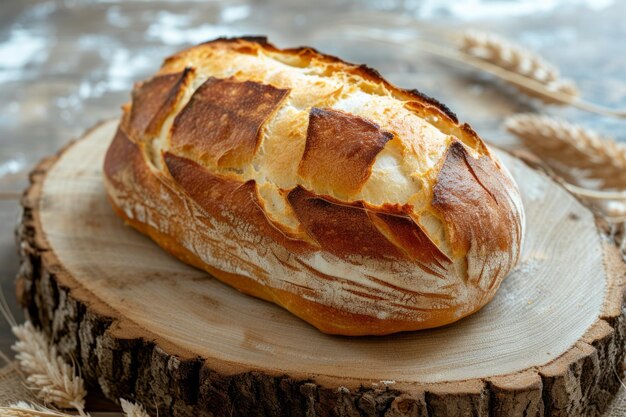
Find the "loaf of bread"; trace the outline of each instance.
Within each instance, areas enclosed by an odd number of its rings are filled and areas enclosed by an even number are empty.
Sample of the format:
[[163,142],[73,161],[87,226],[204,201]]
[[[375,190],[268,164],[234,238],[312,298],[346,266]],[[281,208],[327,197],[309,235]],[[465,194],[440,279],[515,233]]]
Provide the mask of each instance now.
[[469,126],[460,123],[446,107],[421,93],[394,87],[369,67],[353,65],[309,48],[279,50],[261,37],[213,40],[167,58],[157,75],[135,86],[105,160],[105,187],[116,214],[182,261],[202,269],[244,293],[276,303],[326,333],[348,335],[377,335],[442,326],[471,314],[487,303],[519,259],[525,219],[519,193],[512,177]]

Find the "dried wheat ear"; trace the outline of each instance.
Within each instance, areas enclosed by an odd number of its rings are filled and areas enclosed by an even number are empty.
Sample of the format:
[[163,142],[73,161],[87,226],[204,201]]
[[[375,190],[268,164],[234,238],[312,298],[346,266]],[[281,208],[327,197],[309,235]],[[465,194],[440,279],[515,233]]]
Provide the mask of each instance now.
[[[0,406],[0,416],[7,417],[76,417],[72,414],[67,414],[60,412],[38,405],[21,401],[7,406]],[[142,405],[121,399],[120,399],[123,412],[125,417],[150,417]]]
[[[4,295],[0,289],[0,313],[10,325],[13,333],[17,339],[16,343],[11,348],[17,353],[15,358],[24,377],[26,386],[31,389],[44,404],[49,404],[60,409],[75,409],[79,416],[90,417],[84,410],[87,393],[83,379],[79,376],[77,368],[66,363],[46,335],[29,321],[18,325],[9,308]],[[68,414],[37,404],[22,401],[6,406],[0,406],[0,416],[15,417],[68,417],[76,414]],[[125,417],[150,417],[143,406],[120,398],[121,404]],[[1,351],[0,356],[8,360]]]
[[125,417],[150,417],[144,407],[140,404],[134,403],[120,398],[122,408],[124,413]]
[[524,146],[540,158],[556,173],[568,182],[585,188],[616,191],[626,191],[626,147],[612,139],[603,137],[589,129],[545,116],[530,114],[519,114],[506,118],[505,125],[506,129],[520,139]]
[[[473,30],[468,30],[462,34],[459,49],[472,57],[480,59],[537,82],[544,86],[550,92],[556,92],[573,99],[579,95],[578,88],[572,80],[561,78],[559,71],[555,66],[531,51],[497,35]],[[519,84],[513,84],[525,93],[540,99],[546,103],[559,104],[566,104],[566,101],[560,100],[536,90],[525,87]]]
[[600,212],[609,223],[611,237],[615,240],[626,260],[626,147],[610,138],[605,138],[586,128],[544,116],[528,114],[520,114],[506,118],[505,128],[520,139],[524,146],[540,159],[549,169],[566,182],[565,187],[584,199],[586,203]]
[[82,378],[76,374],[76,368],[67,364],[58,353],[55,346],[49,343],[45,335],[34,327],[28,320],[26,323],[12,327],[12,331],[18,340],[13,346],[20,369],[26,374],[26,383],[36,391],[37,397],[47,404],[53,404],[62,409],[76,409],[81,416],[85,416],[84,410],[86,392]]

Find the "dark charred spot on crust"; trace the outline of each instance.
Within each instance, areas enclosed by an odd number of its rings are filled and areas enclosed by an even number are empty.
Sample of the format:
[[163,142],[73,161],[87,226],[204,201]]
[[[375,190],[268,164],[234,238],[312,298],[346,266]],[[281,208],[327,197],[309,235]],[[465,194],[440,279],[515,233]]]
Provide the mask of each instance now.
[[290,236],[283,232],[279,227],[268,219],[262,207],[255,180],[242,181],[216,174],[189,159],[166,152],[164,158],[168,170],[173,179],[199,206],[213,217],[230,225],[232,230],[224,233],[238,233],[243,230],[244,235],[238,236],[224,236],[225,239],[244,240],[252,246],[264,246],[258,242],[258,236],[267,236],[291,251],[297,253],[313,250],[310,243]]
[[197,153],[197,158],[217,164],[222,167],[240,167],[252,159],[259,145],[261,127],[279,107],[290,91],[251,81],[238,81],[231,79],[210,78],[196,90],[188,103],[175,118],[172,128],[172,147],[176,150],[190,150]]
[[365,79],[374,81],[378,82],[383,81],[386,86],[388,84],[383,78],[381,74],[375,69],[368,66],[364,64],[358,65],[352,64],[348,64],[356,67],[352,70],[365,78]]
[[419,97],[422,101],[432,105],[440,110],[450,118],[454,123],[458,124],[458,119],[455,113],[450,110],[446,105],[440,102],[436,99],[423,93],[416,89],[404,90],[412,95]]
[[489,154],[489,150],[484,142],[471,127],[469,124],[465,123],[461,126],[461,130],[466,134],[465,138],[472,140],[476,150],[478,150],[482,154]]
[[357,193],[363,186],[371,174],[371,170],[376,157],[393,136],[391,133],[383,131],[375,123],[355,115],[331,109],[312,108],[309,115],[309,122],[304,153],[298,168],[298,174],[304,179],[311,183],[330,188],[337,193],[343,195],[349,195]]
[[[234,47],[238,52],[248,54],[252,54],[256,53],[256,49],[248,45],[251,43],[256,44],[263,47],[264,49],[273,50],[277,49],[273,44],[269,43],[266,36],[249,35],[251,36],[231,37],[222,37],[212,40],[204,42],[200,45],[207,45],[215,43],[220,43],[241,44]],[[240,41],[246,41],[244,43]]]
[[[452,124],[457,129],[457,124],[452,120],[448,114],[444,112],[439,108],[427,103],[420,101],[412,100],[405,103],[405,107],[420,117],[426,120],[430,117],[434,116],[440,118],[445,123]],[[437,129],[441,131],[441,127],[439,123],[434,121],[430,121]]]
[[259,44],[259,45],[264,46],[275,48],[273,44],[269,43],[267,36],[261,35],[244,35],[239,37],[221,37],[201,43],[203,45],[221,42],[226,43],[237,43],[241,41],[246,41]]
[[130,109],[130,113],[127,129],[131,137],[139,141],[146,135],[156,135],[159,133],[163,123],[184,93],[185,88],[193,77],[194,73],[193,68],[185,68],[182,72],[169,74],[159,75],[145,82],[136,84],[132,94],[132,105]]
[[483,155],[490,155],[489,150],[485,144],[468,124],[464,124],[460,126],[457,122],[453,121],[447,113],[445,113],[439,108],[434,107],[427,103],[412,100],[405,103],[405,107],[431,124],[445,134],[454,136],[468,146]]
[[300,47],[296,48],[293,48],[281,50],[282,49],[273,49],[277,52],[282,52],[293,53],[301,56],[309,60],[309,61],[314,58],[320,59],[325,62],[331,64],[341,64],[345,65],[356,66],[356,65],[348,63],[337,57],[333,55],[324,54],[320,52],[316,49],[311,47]]
[[311,192],[298,185],[287,196],[289,202],[302,226],[314,240],[318,242],[324,250],[348,261],[355,261],[352,256],[362,256],[367,258],[384,259],[406,259],[406,255],[394,245],[374,226],[361,202],[350,203],[346,204]]

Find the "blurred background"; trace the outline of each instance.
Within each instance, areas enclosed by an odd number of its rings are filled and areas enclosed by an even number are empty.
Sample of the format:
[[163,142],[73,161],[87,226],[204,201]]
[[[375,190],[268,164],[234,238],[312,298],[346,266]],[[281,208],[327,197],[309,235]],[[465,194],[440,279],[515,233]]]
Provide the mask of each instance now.
[[[18,197],[27,184],[27,173],[40,158],[52,153],[98,121],[119,116],[119,107],[127,100],[133,83],[155,73],[163,58],[184,47],[222,36],[263,34],[280,47],[308,45],[353,62],[369,64],[391,81],[405,88],[416,88],[444,102],[464,121],[469,122],[485,140],[506,148],[515,147],[515,140],[502,127],[503,118],[517,112],[534,112],[552,115],[591,127],[608,136],[626,138],[624,119],[607,118],[565,106],[549,106],[460,61],[440,56],[442,51],[454,50],[458,35],[468,28],[496,33],[537,52],[560,69],[562,76],[574,80],[585,99],[612,108],[626,108],[626,1],[614,0],[441,0],[391,0],[331,1],[327,0],[225,1],[65,1],[1,0],[0,5],[0,282],[14,313],[20,315],[14,300],[13,280],[19,267],[12,233],[20,212]],[[7,325],[0,319],[0,349],[7,353],[12,340]]]

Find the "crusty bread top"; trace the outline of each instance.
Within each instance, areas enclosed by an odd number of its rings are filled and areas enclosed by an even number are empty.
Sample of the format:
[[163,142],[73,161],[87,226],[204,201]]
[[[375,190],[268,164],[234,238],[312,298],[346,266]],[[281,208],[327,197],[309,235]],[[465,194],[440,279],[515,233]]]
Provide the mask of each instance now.
[[321,250],[343,259],[371,259],[414,262],[430,276],[461,275],[486,291],[517,262],[522,237],[523,213],[516,185],[473,130],[458,120],[446,107],[419,92],[400,89],[386,82],[375,70],[341,61],[308,48],[280,50],[260,38],[218,39],[189,49],[168,58],[156,76],[136,86],[121,125],[132,141],[141,145],[149,155],[155,172],[169,175],[203,207],[215,208],[217,217],[225,207],[237,207],[253,227],[295,253]]

